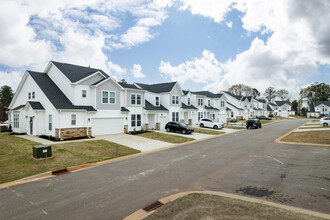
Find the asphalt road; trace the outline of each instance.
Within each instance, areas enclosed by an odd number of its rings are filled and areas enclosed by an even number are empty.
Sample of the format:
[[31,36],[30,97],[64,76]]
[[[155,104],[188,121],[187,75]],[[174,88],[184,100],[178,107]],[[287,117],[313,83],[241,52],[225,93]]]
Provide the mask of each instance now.
[[40,181],[0,190],[0,219],[120,219],[152,203],[158,199],[181,191],[194,190],[210,190],[241,194],[249,196],[261,196],[267,200],[330,214],[330,147],[279,144],[274,142],[275,139],[305,122],[304,120],[286,120],[281,122],[268,125],[259,130],[247,130],[215,138],[125,160]]

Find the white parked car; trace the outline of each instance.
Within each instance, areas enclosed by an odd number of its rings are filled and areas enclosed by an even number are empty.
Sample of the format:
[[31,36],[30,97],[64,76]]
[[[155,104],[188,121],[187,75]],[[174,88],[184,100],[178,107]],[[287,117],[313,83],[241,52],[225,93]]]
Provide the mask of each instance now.
[[208,127],[216,129],[220,129],[224,128],[224,123],[218,122],[216,122],[210,119],[201,119],[199,125],[201,127]]
[[330,123],[330,117],[324,117],[320,119],[320,124],[324,126],[328,126]]

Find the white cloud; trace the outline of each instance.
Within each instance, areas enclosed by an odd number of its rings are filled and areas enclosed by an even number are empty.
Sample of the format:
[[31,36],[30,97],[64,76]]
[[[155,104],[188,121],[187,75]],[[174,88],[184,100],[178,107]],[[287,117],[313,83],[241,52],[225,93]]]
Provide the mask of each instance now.
[[226,23],[226,24],[228,28],[232,28],[233,22],[231,21],[227,22]]
[[181,1],[183,5],[178,9],[183,10],[190,10],[193,15],[201,15],[205,17],[213,19],[214,22],[219,23],[224,20],[226,13],[229,12],[234,1],[232,0],[202,0],[204,1],[198,0],[179,0]]
[[126,69],[119,66],[120,65],[115,64],[110,61],[106,64],[108,64],[108,67],[110,76],[114,77],[117,81],[118,79],[119,81],[120,77],[124,77],[124,75],[127,71]]
[[201,58],[195,58],[191,60],[187,61],[176,66],[172,66],[170,62],[161,61],[159,68],[160,73],[166,78],[169,77],[173,81],[177,81],[183,84],[184,83],[189,80],[198,83],[204,83],[204,84],[212,82],[216,79],[220,78],[222,71],[222,66],[220,62],[216,59],[214,54],[207,50],[203,50]]
[[6,72],[0,71],[0,87],[4,85],[8,85],[9,86],[12,88],[13,92],[15,92],[20,82],[21,78],[22,77],[24,73],[23,73],[16,71]]
[[142,73],[142,68],[140,64],[133,64],[133,66],[131,70],[132,73],[135,78],[145,78],[146,76],[146,75]]

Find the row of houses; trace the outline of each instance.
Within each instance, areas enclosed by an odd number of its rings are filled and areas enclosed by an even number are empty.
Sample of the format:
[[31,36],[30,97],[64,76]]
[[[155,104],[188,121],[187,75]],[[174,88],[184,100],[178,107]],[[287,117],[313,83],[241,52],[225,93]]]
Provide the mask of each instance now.
[[250,96],[237,96],[226,91],[222,91],[216,94],[206,91],[199,91],[195,92],[182,89],[178,82],[169,82],[156,84],[128,83],[124,81],[118,82],[113,78],[100,69],[86,67],[65,63],[50,61],[44,72],[26,71],[20,83],[9,107],[8,116],[13,132],[18,133],[26,133],[30,135],[45,135],[65,139],[75,137],[101,135],[128,132],[136,130],[162,129],[168,121],[180,121],[193,126],[202,118],[208,118],[218,121],[225,122],[230,119],[245,119],[256,116],[272,114],[287,117],[292,113],[289,103],[281,102],[267,103],[267,101]]
[[330,101],[316,101],[309,104],[306,104],[307,108],[307,116],[308,118],[313,117],[321,117],[330,115]]

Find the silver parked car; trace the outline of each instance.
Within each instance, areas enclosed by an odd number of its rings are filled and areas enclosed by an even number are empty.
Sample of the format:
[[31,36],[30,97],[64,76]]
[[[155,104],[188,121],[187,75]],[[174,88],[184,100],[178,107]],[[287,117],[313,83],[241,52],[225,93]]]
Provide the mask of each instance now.
[[320,119],[320,124],[324,126],[328,126],[330,123],[330,116],[328,117],[324,117]]

